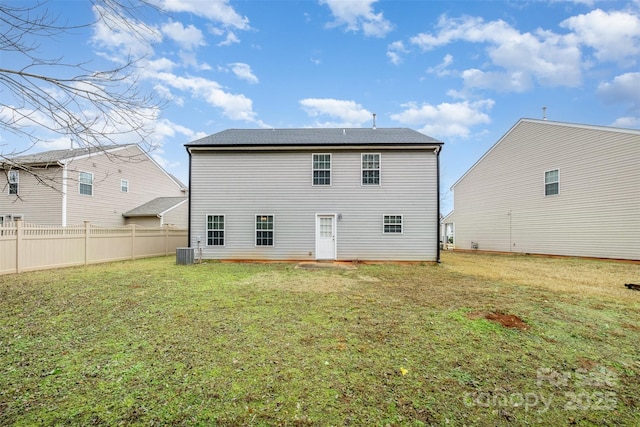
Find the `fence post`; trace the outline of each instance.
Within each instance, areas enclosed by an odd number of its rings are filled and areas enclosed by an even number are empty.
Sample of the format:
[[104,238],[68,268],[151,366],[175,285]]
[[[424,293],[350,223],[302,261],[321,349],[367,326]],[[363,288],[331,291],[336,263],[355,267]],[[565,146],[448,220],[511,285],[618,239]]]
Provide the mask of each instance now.
[[21,254],[22,250],[23,226],[21,218],[15,218],[16,234],[16,273],[22,273],[22,258]]
[[169,233],[169,226],[168,224],[164,224],[164,240],[165,246],[164,244],[165,250],[165,255],[166,257],[169,253],[168,247]]
[[84,265],[88,265],[89,257],[89,250],[90,228],[90,221],[85,220],[84,223],[85,244],[84,245]]
[[135,249],[136,229],[136,224],[131,224],[131,258],[132,260],[135,259]]

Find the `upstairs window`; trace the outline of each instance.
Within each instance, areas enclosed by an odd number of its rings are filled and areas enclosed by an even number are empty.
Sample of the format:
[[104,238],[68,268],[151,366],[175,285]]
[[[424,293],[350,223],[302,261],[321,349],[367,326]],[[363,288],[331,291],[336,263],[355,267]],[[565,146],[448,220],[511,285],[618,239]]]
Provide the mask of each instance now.
[[361,167],[362,185],[380,185],[380,154],[363,153],[361,156]]
[[556,168],[555,170],[547,171],[545,173],[545,196],[555,195],[559,194],[559,172]]
[[273,246],[274,242],[274,219],[273,215],[256,215],[256,246]]
[[313,186],[331,186],[331,154],[313,154]]
[[122,179],[121,182],[121,192],[126,193],[128,193],[129,185],[129,184],[128,180]]
[[225,219],[224,215],[207,215],[207,245],[212,246],[224,246],[225,242]]
[[10,170],[8,174],[8,194],[11,195],[18,195],[19,187],[19,171],[15,170]]
[[403,219],[402,215],[383,215],[383,234],[402,234],[403,230]]
[[80,194],[85,195],[92,195],[93,185],[93,174],[85,172],[80,172],[79,177],[79,190]]

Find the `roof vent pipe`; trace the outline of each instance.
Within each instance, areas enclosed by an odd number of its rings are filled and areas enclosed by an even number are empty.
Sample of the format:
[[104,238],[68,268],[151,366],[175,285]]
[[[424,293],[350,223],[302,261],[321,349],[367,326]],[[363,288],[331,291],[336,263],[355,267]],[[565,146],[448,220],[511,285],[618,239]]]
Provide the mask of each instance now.
[[541,119],[546,120],[547,120],[546,113],[546,111],[547,107],[545,106],[542,107],[543,114],[543,118]]
[[376,113],[373,113],[373,128],[375,131],[376,127]]
[[346,135],[346,129],[343,129],[343,135]]

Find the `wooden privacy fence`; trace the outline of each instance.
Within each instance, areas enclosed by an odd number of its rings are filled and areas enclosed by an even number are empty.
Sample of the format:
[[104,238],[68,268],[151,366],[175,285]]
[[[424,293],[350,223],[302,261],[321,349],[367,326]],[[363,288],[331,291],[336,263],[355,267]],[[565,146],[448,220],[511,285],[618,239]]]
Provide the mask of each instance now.
[[93,225],[86,221],[83,225],[62,227],[25,224],[20,220],[10,224],[0,225],[0,274],[17,273],[28,271],[100,263],[114,261],[176,254],[176,248],[186,246],[187,240],[187,230],[167,226],[159,227],[144,227],[133,225],[118,227],[105,227]]

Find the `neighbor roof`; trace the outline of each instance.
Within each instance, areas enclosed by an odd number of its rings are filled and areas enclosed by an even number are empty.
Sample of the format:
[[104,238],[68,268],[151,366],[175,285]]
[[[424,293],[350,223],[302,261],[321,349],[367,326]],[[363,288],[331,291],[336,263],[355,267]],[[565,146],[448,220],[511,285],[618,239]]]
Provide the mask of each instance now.
[[414,130],[406,128],[290,128],[286,129],[230,129],[210,135],[184,145],[188,147],[238,147],[301,146],[350,145],[416,145],[420,144],[441,145],[442,142]]
[[188,200],[186,197],[159,197],[122,214],[125,217],[152,216],[156,216],[162,214],[167,211]]
[[8,163],[13,164],[55,164],[64,160],[101,152],[110,151],[115,149],[119,149],[136,144],[125,144],[123,145],[112,145],[100,147],[92,147],[69,149],[54,150],[26,155],[11,157]]

